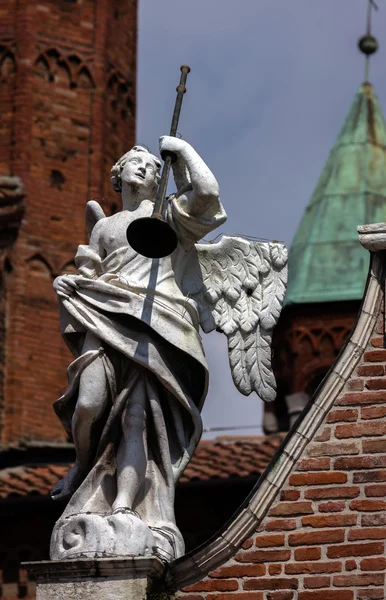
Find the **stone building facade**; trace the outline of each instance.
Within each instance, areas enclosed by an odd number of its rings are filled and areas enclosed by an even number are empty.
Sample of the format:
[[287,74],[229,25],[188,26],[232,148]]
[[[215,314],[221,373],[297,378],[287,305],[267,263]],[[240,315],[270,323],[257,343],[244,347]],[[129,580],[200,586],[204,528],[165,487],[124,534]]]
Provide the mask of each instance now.
[[362,297],[368,270],[368,257],[356,240],[356,228],[358,224],[386,221],[386,123],[373,86],[366,81],[360,87],[349,110],[306,208],[290,248],[289,257],[288,285],[284,308],[275,332],[273,344],[275,372],[278,384],[278,395],[274,405],[265,407],[265,428],[267,432],[288,430],[309,398],[321,383],[348,336],[355,322]]
[[[24,191],[24,218],[18,220],[19,231],[15,233],[15,223],[1,264],[0,325],[1,368],[0,373],[0,442],[3,449],[36,444],[66,444],[63,430],[52,410],[52,403],[64,386],[69,355],[62,342],[58,328],[56,297],[52,289],[52,281],[58,274],[73,270],[73,256],[78,244],[85,237],[84,210],[86,202],[92,198],[99,199],[108,213],[117,209],[117,198],[110,185],[109,176],[111,165],[133,144],[135,135],[137,0],[41,0],[37,2],[0,0],[0,100],[2,111],[0,130],[0,177],[17,176]],[[0,212],[7,201],[0,199]]]
[[384,303],[385,278],[386,223],[361,228],[361,243],[372,252],[371,270],[365,295],[356,324],[347,342],[316,395],[311,399],[249,496],[232,520],[211,540],[172,565],[169,576],[172,586],[183,589],[176,597],[186,600],[373,600],[385,598],[386,478],[386,388],[385,312]]

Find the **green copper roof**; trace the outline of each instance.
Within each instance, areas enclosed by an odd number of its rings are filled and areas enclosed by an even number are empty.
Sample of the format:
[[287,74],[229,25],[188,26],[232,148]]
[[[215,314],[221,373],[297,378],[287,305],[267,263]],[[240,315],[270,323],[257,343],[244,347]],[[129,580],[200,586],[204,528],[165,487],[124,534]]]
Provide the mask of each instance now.
[[358,243],[357,225],[386,221],[386,124],[373,88],[369,83],[363,83],[359,90],[329,156],[326,164],[299,226],[289,252],[289,275],[286,304],[339,301],[361,299],[368,270],[369,254]]

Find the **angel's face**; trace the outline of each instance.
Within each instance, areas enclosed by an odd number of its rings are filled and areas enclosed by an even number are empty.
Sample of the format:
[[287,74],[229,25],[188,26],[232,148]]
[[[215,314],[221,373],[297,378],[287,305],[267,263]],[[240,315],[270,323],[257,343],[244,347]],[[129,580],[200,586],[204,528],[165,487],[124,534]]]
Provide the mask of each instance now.
[[146,152],[137,152],[131,154],[126,161],[121,172],[121,178],[122,184],[126,184],[140,192],[149,199],[153,199],[156,193],[159,176],[159,168],[151,154]]

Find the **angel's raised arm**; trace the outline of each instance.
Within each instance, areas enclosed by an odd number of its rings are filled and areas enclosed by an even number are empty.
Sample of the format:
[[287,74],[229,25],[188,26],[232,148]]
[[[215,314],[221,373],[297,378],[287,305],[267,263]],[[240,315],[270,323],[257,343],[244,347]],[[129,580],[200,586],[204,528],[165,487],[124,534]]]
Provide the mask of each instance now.
[[179,202],[187,213],[193,216],[204,215],[210,217],[218,213],[220,205],[219,202],[219,186],[215,177],[209,168],[190,144],[183,140],[174,137],[166,136],[160,137],[160,150],[172,152],[177,156],[177,160],[173,166],[174,175],[177,187],[179,191],[178,196]]

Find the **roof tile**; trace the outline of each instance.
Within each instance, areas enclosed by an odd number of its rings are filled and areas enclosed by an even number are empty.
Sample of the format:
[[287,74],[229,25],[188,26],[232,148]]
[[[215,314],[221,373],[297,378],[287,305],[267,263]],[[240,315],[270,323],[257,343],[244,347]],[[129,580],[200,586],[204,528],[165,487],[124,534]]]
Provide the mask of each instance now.
[[[194,481],[224,480],[229,479],[244,478],[262,473],[272,458],[283,439],[284,434],[278,434],[271,436],[250,436],[241,438],[233,437],[221,437],[214,440],[205,440],[200,443],[180,480],[183,483]],[[49,464],[25,465],[0,470],[0,500],[9,497],[21,497],[31,495],[48,495],[51,489],[60,478],[64,477],[71,466],[70,462],[65,464]]]

